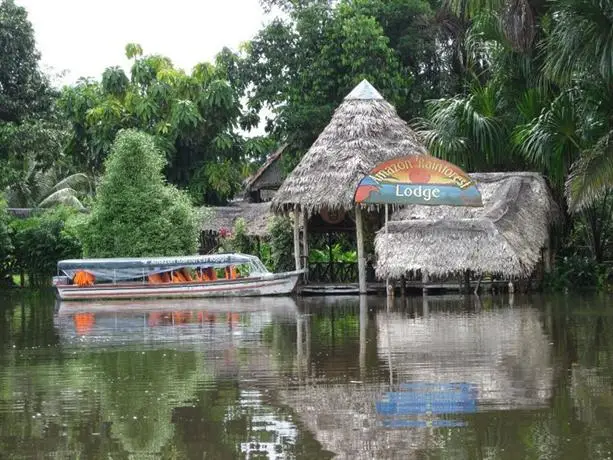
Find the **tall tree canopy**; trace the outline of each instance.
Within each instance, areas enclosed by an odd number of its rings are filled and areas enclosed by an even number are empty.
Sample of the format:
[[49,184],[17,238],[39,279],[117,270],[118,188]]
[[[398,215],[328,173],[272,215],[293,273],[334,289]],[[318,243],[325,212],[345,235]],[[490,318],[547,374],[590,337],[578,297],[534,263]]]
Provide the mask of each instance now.
[[126,54],[133,62],[129,78],[119,66],[105,69],[101,81],[83,80],[62,92],[61,107],[74,128],[68,150],[80,170],[87,171],[94,175],[102,172],[102,166],[118,131],[125,128],[139,129],[154,136],[157,145],[165,154],[167,159],[166,176],[169,181],[181,187],[189,187],[196,200],[212,203],[222,202],[232,197],[241,187],[243,160],[264,155],[271,145],[259,138],[245,139],[238,131],[239,126],[246,129],[254,126],[259,120],[243,113],[236,88],[230,84],[228,72],[224,66],[205,63],[196,65],[190,74],[175,68],[169,58],[157,55],[143,55],[140,46],[130,43],[126,48]]
[[51,88],[47,77],[39,68],[39,54],[36,49],[33,29],[24,8],[16,5],[13,0],[1,0],[0,5],[0,191],[7,186],[20,182],[29,167],[34,161],[38,170],[47,169],[59,159],[65,137],[63,127],[54,111],[55,92]]
[[274,20],[247,43],[237,58],[238,78],[247,94],[249,107],[255,111],[265,108],[273,112],[266,128],[274,137],[288,141],[298,154],[308,148],[329,120],[334,109],[354,86],[365,78],[375,85],[397,108],[401,116],[408,119],[420,114],[425,100],[447,94],[457,87],[458,76],[458,54],[453,51],[450,15],[437,15],[433,3],[426,0],[367,0],[330,2],[322,0],[306,1],[270,0],[263,3],[265,7],[279,6],[287,12],[287,18]]
[[165,183],[162,170],[166,162],[163,153],[156,147],[153,136],[133,130],[124,130],[117,135],[105,164],[105,171],[91,213],[81,228],[84,254],[93,257],[130,257],[183,255],[195,252],[199,226],[198,217],[187,196],[175,187]]

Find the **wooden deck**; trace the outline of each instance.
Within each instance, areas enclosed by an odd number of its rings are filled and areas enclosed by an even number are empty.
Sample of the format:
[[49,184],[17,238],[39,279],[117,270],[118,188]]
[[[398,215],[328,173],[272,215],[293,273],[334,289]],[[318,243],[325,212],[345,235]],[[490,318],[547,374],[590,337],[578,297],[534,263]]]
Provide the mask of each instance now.
[[[323,295],[359,295],[359,290],[358,283],[309,283],[309,284],[297,286],[297,294],[302,296]],[[463,288],[457,281],[439,281],[424,283],[420,281],[405,281],[406,291],[410,293],[421,293],[425,287],[430,292],[450,291],[455,292],[460,292]],[[508,280],[489,280],[479,282],[480,292],[486,292],[495,289],[499,291],[506,291],[508,288]],[[386,290],[384,282],[371,282],[367,284],[368,294],[385,294]],[[471,293],[477,286],[479,280],[471,280]],[[395,293],[400,295],[400,283],[396,281],[395,286]]]

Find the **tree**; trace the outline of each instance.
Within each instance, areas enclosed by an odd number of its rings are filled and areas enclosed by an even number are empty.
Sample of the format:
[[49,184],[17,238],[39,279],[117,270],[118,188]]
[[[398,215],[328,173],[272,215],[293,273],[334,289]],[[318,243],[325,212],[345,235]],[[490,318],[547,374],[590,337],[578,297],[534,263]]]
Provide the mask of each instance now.
[[46,170],[59,159],[66,138],[63,124],[56,112],[54,106],[57,94],[51,87],[47,77],[39,68],[39,55],[35,46],[34,33],[25,9],[16,5],[13,0],[1,0],[0,5],[0,190],[22,181],[25,170],[21,167],[24,162],[35,161],[39,170]]
[[8,205],[14,208],[47,208],[59,205],[70,206],[81,211],[85,208],[83,200],[93,195],[94,189],[93,179],[82,173],[75,173],[62,178],[57,168],[52,168],[42,171],[35,161],[26,158],[24,164],[25,173],[21,174],[20,180],[7,187],[5,193]]
[[190,75],[175,68],[169,58],[157,55],[142,55],[142,49],[137,44],[128,44],[125,53],[133,62],[129,78],[120,67],[110,67],[103,72],[102,81],[82,80],[75,85],[64,90],[61,99],[62,111],[72,124],[73,132],[67,151],[79,170],[93,176],[100,174],[105,160],[110,151],[117,132],[122,129],[138,129],[151,135],[168,160],[165,170],[167,180],[180,187],[189,189],[195,201],[217,204],[231,199],[239,189],[244,178],[242,166],[261,145],[261,138],[245,139],[237,130],[239,123],[243,129],[249,129],[259,122],[257,118],[243,116],[238,92],[230,83],[230,61],[221,66],[207,63],[196,64]]
[[25,9],[16,5],[13,0],[3,0],[0,4],[0,122],[19,122],[31,114],[47,111],[52,104],[52,99],[47,78],[38,68],[39,54],[35,47],[34,32],[30,23],[27,18],[27,13]]
[[443,25],[437,22],[431,3],[426,0],[370,0],[330,2],[324,1],[300,1],[270,0],[263,3],[268,7],[280,6],[288,12],[288,18],[275,20],[265,27],[244,47],[239,56],[240,79],[247,95],[249,107],[257,112],[264,107],[272,111],[273,117],[268,121],[267,130],[276,138],[289,142],[295,163],[329,121],[333,111],[352,88],[364,78],[376,86],[389,101],[396,105],[400,115],[407,120],[423,113],[423,99],[442,96],[456,86],[452,62],[453,54],[447,50],[448,36],[442,41]]
[[81,226],[81,233],[85,255],[93,257],[128,257],[184,255],[195,252],[198,232],[198,217],[187,196],[172,185],[166,185],[162,171],[165,164],[164,155],[155,144],[153,136],[133,130],[123,130],[117,136],[105,165],[105,170],[90,215]]

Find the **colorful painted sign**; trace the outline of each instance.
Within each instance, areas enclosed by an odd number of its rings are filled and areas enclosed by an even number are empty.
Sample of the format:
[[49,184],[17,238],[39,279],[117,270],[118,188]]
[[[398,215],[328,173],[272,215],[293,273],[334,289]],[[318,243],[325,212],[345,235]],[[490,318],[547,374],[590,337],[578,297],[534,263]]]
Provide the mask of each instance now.
[[483,206],[481,195],[474,181],[463,171],[458,167],[446,161],[427,155],[411,155],[384,162],[375,167],[365,178],[360,181],[356,190],[354,199],[356,203],[371,204],[409,204],[466,206],[478,207]]

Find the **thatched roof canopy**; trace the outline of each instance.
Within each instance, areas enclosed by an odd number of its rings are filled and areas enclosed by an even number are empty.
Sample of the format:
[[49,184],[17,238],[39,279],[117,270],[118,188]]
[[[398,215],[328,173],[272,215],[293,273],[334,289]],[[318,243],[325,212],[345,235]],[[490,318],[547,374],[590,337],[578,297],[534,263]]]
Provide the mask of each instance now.
[[261,167],[250,177],[245,182],[245,190],[247,193],[261,189],[276,189],[282,184],[280,159],[288,144],[283,144],[273,153],[269,156]]
[[246,234],[249,236],[266,236],[268,233],[268,224],[272,215],[269,202],[259,203],[250,203],[242,200],[231,203],[229,206],[221,206],[207,208],[213,212],[212,217],[207,217],[202,224],[202,230],[207,230],[217,232],[222,228],[232,230],[237,219],[244,218],[246,225]]
[[480,273],[486,272],[502,274],[506,276],[525,276],[530,274],[541,259],[541,251],[547,244],[551,223],[557,215],[558,209],[542,176],[535,173],[481,173],[469,175],[475,180],[483,198],[484,208],[412,205],[393,213],[387,235],[383,229],[378,232],[374,243],[377,256],[376,276],[398,278],[411,270],[424,270],[433,275],[443,275],[470,270]]
[[426,150],[412,130],[397,114],[393,106],[384,99],[365,79],[348,95],[336,110],[330,122],[314,143],[298,165],[285,180],[272,201],[273,211],[282,212],[298,207],[313,215],[322,209],[350,211],[354,205],[353,198],[358,183],[370,170],[383,161],[409,154],[425,154]]

